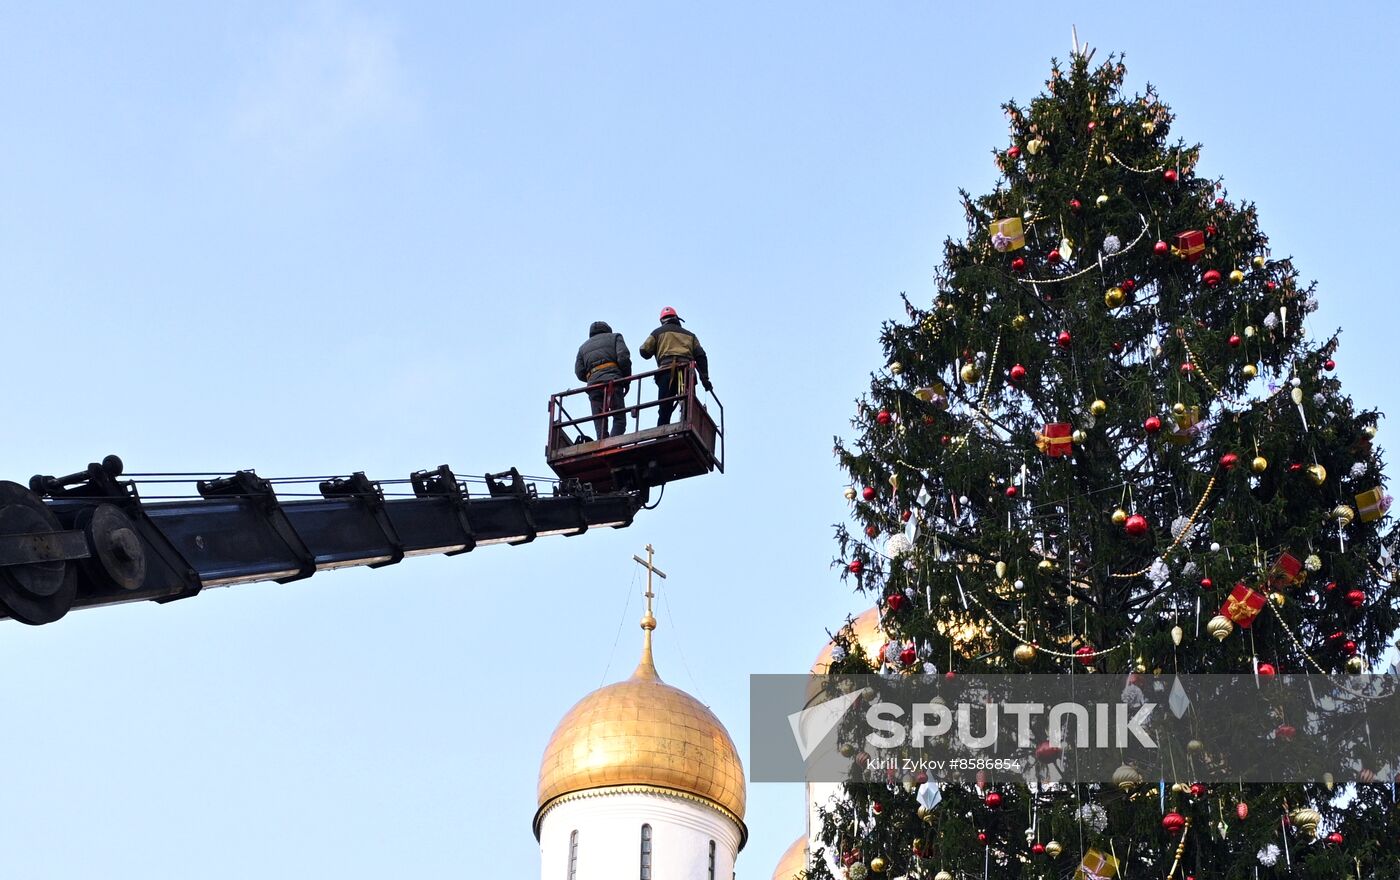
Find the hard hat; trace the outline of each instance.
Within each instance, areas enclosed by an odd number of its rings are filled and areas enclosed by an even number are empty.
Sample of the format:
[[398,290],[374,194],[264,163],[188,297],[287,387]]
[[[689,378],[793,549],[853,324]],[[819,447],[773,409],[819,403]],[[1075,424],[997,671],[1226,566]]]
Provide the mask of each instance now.
[[673,307],[667,306],[660,311],[660,320],[665,320],[668,318],[677,318],[678,316],[676,311]]

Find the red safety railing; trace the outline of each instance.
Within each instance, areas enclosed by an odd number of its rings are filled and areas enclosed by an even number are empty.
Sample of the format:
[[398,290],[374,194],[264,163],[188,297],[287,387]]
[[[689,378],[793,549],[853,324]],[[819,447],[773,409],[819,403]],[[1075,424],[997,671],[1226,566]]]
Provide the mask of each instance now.
[[[711,392],[704,392],[694,363],[669,366],[606,383],[575,388],[550,396],[547,456],[551,463],[584,451],[580,444],[588,444],[587,449],[610,453],[626,447],[651,444],[686,434],[698,444],[708,458],[703,469],[717,468],[723,472],[724,448],[724,414],[722,402]],[[590,388],[604,387],[606,402],[610,396],[607,387],[628,384],[624,406],[593,415],[587,393]],[[644,395],[656,393],[655,376],[679,371],[681,384],[674,396],[644,400]],[[643,425],[644,416],[659,412],[660,406],[668,401],[675,406],[667,426]],[[598,424],[605,424],[610,431],[614,418],[622,413],[626,421],[626,432],[598,441]]]

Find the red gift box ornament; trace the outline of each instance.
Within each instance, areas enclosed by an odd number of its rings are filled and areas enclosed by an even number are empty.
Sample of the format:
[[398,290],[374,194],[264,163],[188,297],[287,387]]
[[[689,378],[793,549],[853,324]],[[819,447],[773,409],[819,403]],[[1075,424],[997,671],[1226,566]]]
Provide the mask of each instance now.
[[1300,585],[1305,581],[1307,573],[1302,562],[1290,553],[1284,551],[1276,561],[1269,573],[1268,583],[1272,587],[1278,588],[1295,587]]
[[1249,628],[1264,606],[1266,600],[1263,594],[1255,591],[1240,582],[1234,588],[1229,596],[1221,607],[1220,614],[1226,617],[1243,628]]
[[1062,457],[1072,454],[1072,427],[1070,423],[1051,423],[1046,425],[1043,432],[1037,434],[1036,447],[1051,457]]
[[1205,233],[1199,230],[1188,230],[1177,235],[1174,251],[1177,255],[1190,263],[1196,262],[1204,252],[1205,246]]

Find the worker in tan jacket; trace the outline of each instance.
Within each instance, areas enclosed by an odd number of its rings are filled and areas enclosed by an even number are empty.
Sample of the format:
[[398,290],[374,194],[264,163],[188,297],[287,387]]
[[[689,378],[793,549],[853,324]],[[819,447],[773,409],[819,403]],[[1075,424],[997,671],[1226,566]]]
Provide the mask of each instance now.
[[655,375],[658,391],[658,425],[668,424],[677,401],[685,395],[684,381],[687,365],[694,363],[702,384],[708,392],[713,390],[709,375],[707,355],[695,334],[682,326],[682,320],[673,307],[667,306],[661,310],[659,327],[651,333],[641,345],[640,352],[643,359],[655,358],[659,367],[668,368]]

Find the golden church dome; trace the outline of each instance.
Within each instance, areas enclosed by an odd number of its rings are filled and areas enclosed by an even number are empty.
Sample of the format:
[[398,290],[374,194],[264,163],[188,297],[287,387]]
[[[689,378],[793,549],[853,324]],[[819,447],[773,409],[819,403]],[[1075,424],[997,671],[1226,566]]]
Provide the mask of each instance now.
[[661,681],[652,660],[651,637],[656,621],[649,612],[642,622],[645,632],[643,654],[637,669],[629,679],[606,686],[584,697],[561,719],[549,742],[541,762],[537,792],[539,809],[535,819],[536,835],[545,812],[565,799],[612,790],[652,790],[705,803],[728,815],[740,828],[741,839],[747,836],[743,821],[747,801],[743,768],[737,749],[725,728],[711,711],[692,696]]
[[772,876],[772,880],[805,880],[808,864],[807,837],[803,835],[798,837],[781,857]]
[[[870,608],[852,621],[852,632],[855,645],[859,644],[869,659],[874,663],[881,647],[889,640],[881,626],[881,613],[878,606]],[[811,674],[816,675],[828,674],[835,642],[828,642],[812,665]]]

